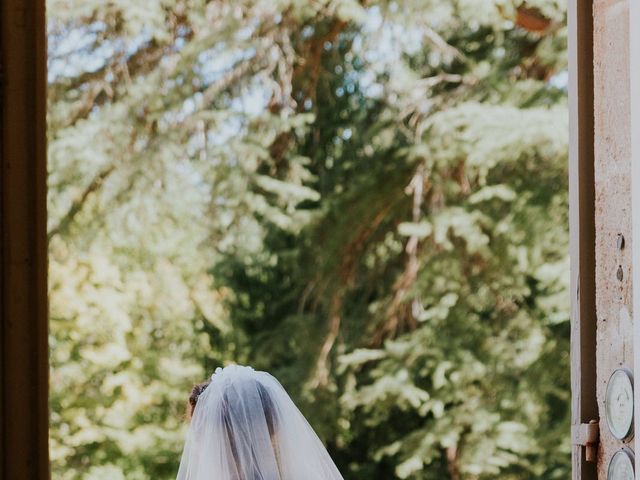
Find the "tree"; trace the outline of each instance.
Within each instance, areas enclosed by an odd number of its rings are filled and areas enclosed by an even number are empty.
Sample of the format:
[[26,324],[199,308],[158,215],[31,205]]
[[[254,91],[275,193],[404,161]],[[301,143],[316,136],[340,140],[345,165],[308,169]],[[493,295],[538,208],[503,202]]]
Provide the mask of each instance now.
[[564,67],[565,33],[563,8],[551,0],[526,3],[489,1],[324,2],[198,1],[105,3],[49,1],[49,207],[52,382],[52,458],[55,478],[174,478],[183,436],[182,408],[190,386],[223,361],[240,361],[273,371],[293,394],[332,451],[346,478],[566,478],[568,467],[568,307],[566,303],[566,153],[564,91],[555,85]]
[[[237,295],[230,308],[233,324],[245,331],[253,363],[275,371],[297,393],[350,478],[566,478],[569,471],[568,418],[568,364],[566,122],[563,91],[554,86],[553,74],[563,70],[564,14],[557,5],[540,3],[539,10],[513,8],[512,17],[496,3],[479,18],[476,3],[430,2],[428,6],[406,2],[399,9],[394,3],[369,10],[368,26],[346,31],[326,51],[317,91],[316,118],[300,147],[311,163],[321,201],[300,206],[318,213],[297,238],[267,222],[266,253],[225,258],[214,276]],[[545,29],[529,31],[533,16]],[[420,16],[420,7],[434,16]],[[375,55],[375,45],[386,45]]]

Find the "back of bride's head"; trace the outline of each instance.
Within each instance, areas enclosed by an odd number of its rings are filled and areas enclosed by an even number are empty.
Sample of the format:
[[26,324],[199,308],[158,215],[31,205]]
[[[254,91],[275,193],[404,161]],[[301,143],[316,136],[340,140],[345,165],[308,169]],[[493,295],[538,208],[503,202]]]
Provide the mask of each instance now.
[[178,475],[178,480],[330,480],[338,480],[342,477],[315,433],[277,380],[268,373],[256,371],[249,367],[232,365],[222,369],[217,369],[208,383],[197,385],[189,398],[191,421]]

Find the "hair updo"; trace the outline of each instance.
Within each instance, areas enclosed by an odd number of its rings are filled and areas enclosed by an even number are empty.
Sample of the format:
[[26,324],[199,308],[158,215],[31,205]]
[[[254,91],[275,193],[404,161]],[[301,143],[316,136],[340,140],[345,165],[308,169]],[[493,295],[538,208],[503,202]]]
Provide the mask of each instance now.
[[[248,466],[242,467],[241,457],[238,452],[238,441],[248,445],[252,440],[244,429],[232,423],[232,411],[239,407],[243,403],[239,393],[236,389],[223,387],[221,408],[222,416],[222,427],[225,432],[232,457],[238,471],[247,471],[255,467]],[[280,453],[277,438],[278,424],[275,404],[268,388],[255,379],[251,379],[259,397],[261,409],[251,415],[252,421],[265,422],[271,439],[278,468],[280,471]],[[188,401],[187,416],[190,421],[193,416],[201,394],[211,385],[211,380],[194,386],[189,396]],[[247,473],[252,480],[263,479],[255,470],[253,475]]]
[[188,399],[187,416],[190,420],[192,417],[199,397],[209,385],[211,381],[209,381],[199,384],[197,384],[194,386]]
[[[261,402],[265,419],[268,427],[269,433],[273,436],[276,430],[275,413],[273,402],[267,390],[260,382],[256,382],[256,386]],[[209,381],[195,385],[192,390],[188,398],[187,415],[188,419],[192,418],[200,395],[201,395],[211,383],[211,379]],[[229,406],[229,399],[226,391],[224,394],[224,402],[225,406],[224,413],[225,420],[229,423],[229,414],[228,410]]]

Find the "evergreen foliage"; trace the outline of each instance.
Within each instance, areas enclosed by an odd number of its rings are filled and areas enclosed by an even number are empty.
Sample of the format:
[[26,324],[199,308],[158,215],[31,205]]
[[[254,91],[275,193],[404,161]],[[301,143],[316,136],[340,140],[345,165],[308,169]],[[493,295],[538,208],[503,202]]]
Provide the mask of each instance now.
[[233,361],[272,371],[284,384],[329,448],[346,479],[565,479],[570,475],[568,350],[567,115],[562,82],[566,48],[565,5],[555,0],[266,1],[191,0],[110,2],[49,0],[49,217],[51,325],[51,451],[54,479],[174,479],[184,436],[184,404],[191,386],[221,363]]

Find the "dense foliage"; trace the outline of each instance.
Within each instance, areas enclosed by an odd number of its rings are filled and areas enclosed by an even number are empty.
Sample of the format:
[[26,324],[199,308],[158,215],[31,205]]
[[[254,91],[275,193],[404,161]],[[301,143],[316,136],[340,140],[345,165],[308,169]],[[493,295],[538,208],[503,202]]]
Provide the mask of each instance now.
[[563,86],[566,34],[563,2],[548,0],[267,1],[135,0],[110,2],[49,0],[49,213],[51,325],[51,452],[54,479],[169,479],[175,477],[184,433],[184,402],[191,385],[222,362],[245,362],[273,372],[284,384],[328,446],[346,479],[563,479],[569,476],[566,113]]

